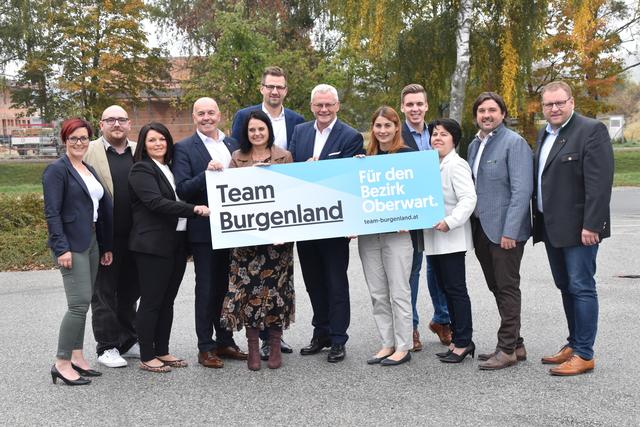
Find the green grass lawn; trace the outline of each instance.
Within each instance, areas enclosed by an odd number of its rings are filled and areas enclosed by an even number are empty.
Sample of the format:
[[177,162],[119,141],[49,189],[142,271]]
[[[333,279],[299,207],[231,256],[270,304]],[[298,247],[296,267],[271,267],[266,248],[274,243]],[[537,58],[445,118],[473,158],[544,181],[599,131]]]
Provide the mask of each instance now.
[[0,162],[0,193],[15,193],[42,192],[41,177],[45,168],[50,162]]
[[615,164],[614,186],[640,186],[640,148],[637,149],[631,148],[614,149]]

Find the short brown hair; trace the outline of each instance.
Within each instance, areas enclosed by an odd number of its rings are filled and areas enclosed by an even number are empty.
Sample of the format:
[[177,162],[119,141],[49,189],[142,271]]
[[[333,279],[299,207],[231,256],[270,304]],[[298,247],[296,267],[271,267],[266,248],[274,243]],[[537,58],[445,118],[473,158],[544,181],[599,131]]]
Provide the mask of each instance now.
[[566,82],[562,81],[555,81],[544,85],[541,92],[541,96],[547,91],[554,91],[560,89],[564,90],[571,99],[572,95],[572,90],[571,88]]
[[506,104],[503,98],[498,94],[494,92],[482,92],[475,100],[472,108],[474,119],[477,117],[477,112],[479,105],[488,100],[492,100],[497,103],[501,111],[507,118],[508,112]]
[[279,77],[284,77],[285,79],[285,83],[287,80],[287,76],[284,70],[281,68],[277,66],[269,66],[264,69],[261,80],[261,84],[265,84],[266,76],[269,75]]
[[415,84],[410,84],[404,87],[401,92],[401,105],[403,105],[404,100],[405,96],[409,94],[420,93],[424,94],[425,100],[426,102],[427,100],[427,93],[425,89],[422,85],[413,83]]

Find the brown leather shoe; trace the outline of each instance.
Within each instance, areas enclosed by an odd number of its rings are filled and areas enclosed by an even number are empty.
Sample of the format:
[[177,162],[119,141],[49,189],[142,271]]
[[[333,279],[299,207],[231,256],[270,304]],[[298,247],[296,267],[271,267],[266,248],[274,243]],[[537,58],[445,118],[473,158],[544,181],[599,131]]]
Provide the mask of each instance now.
[[497,351],[494,355],[487,360],[478,364],[480,370],[497,370],[505,368],[517,364],[517,358],[515,352],[511,354],[508,354],[502,351]]
[[[526,349],[523,344],[522,346],[516,347],[515,352],[516,357],[517,361],[525,361],[527,358],[527,354]],[[492,353],[487,353],[479,354],[478,356],[478,360],[481,361],[486,361],[490,359],[492,357],[496,355],[499,350],[497,349]]]
[[561,364],[569,360],[573,355],[573,349],[567,345],[563,347],[560,351],[555,354],[551,356],[546,356],[542,357],[541,362],[544,364]]
[[226,358],[236,360],[248,360],[248,354],[242,351],[236,346],[227,346],[225,347],[219,347],[216,352],[217,356],[224,359]]
[[410,351],[414,352],[418,352],[422,350],[423,346],[420,340],[419,330],[415,329],[413,331],[413,347]]
[[212,351],[208,351],[204,352],[198,352],[198,363],[208,368],[221,368],[224,366],[224,362]]
[[577,355],[573,355],[569,360],[557,366],[550,369],[549,374],[559,376],[570,376],[582,374],[593,370],[595,366],[595,362],[593,358],[590,360],[586,360]]
[[448,324],[441,324],[430,321],[429,328],[433,333],[437,335],[441,343],[448,346],[450,344],[452,339],[450,325]]

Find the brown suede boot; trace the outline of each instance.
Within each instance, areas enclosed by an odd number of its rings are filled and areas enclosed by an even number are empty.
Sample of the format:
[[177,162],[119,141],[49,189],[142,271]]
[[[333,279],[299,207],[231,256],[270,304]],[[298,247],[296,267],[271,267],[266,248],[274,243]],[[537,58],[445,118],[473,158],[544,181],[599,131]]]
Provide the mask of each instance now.
[[248,354],[247,365],[249,370],[256,371],[261,369],[261,363],[259,351],[259,332],[257,328],[250,328],[246,327],[246,333],[248,344]]
[[268,362],[268,368],[272,369],[276,369],[280,368],[282,363],[281,350],[281,343],[282,331],[281,329],[269,328],[269,342],[270,350]]

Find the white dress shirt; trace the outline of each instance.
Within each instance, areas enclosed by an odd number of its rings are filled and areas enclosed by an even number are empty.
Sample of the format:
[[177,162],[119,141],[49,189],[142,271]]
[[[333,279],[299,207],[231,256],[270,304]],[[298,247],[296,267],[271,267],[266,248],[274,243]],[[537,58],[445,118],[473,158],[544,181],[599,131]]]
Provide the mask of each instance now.
[[314,158],[318,159],[325,145],[331,131],[337,120],[337,116],[326,128],[320,131],[317,126],[317,120],[314,124],[314,129],[316,130],[315,135],[313,155]]
[[104,189],[100,183],[91,172],[86,175],[79,173],[85,184],[89,192],[90,196],[92,200],[93,208],[93,222],[97,222],[98,214],[99,202],[104,195]]
[[218,129],[218,139],[214,139],[205,135],[198,130],[196,132],[203,142],[209,153],[212,159],[212,160],[220,162],[224,168],[228,167],[231,161],[231,154],[226,146],[223,141],[225,137],[225,135],[222,131]]
[[475,158],[474,161],[472,169],[474,178],[477,178],[477,173],[481,157],[487,142],[492,135],[493,137],[493,131],[492,131],[483,139],[480,132],[478,132],[477,136],[480,141],[481,141]]
[[281,112],[278,116],[274,117],[269,114],[263,103],[262,106],[262,110],[269,118],[271,122],[273,130],[274,136],[274,145],[286,150],[288,142],[287,139],[287,133],[285,117],[284,112],[284,107],[282,107]]

